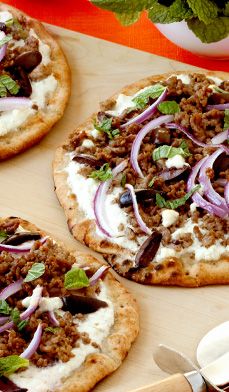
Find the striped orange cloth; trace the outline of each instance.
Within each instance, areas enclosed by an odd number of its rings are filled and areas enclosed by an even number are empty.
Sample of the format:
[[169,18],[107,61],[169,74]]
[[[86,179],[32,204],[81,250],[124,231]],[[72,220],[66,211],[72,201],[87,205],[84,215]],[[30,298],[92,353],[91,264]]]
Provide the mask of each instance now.
[[112,13],[107,11],[102,10],[94,6],[87,0],[40,0],[36,1],[26,0],[6,0],[5,2],[13,6],[20,8],[32,16],[46,22],[110,41],[177,60],[197,66],[213,70],[229,71],[229,60],[215,60],[194,55],[180,48],[173,44],[164,37],[147,18],[146,14],[143,14],[140,20],[132,26],[126,27],[121,26]]

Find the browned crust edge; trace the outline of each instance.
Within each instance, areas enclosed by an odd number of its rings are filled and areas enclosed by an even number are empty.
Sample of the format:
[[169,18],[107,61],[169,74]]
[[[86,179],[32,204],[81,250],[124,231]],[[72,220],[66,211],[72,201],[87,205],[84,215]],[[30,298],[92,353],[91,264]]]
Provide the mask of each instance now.
[[62,117],[70,95],[71,83],[70,70],[66,58],[59,45],[56,41],[40,22],[15,8],[0,2],[0,9],[9,11],[16,16],[23,15],[30,20],[31,26],[42,41],[50,46],[51,50],[50,56],[51,58],[50,66],[53,74],[58,81],[58,86],[55,93],[49,101],[49,106],[47,111],[39,110],[37,114],[28,119],[18,130],[9,132],[4,136],[0,136],[0,162],[14,156],[26,150],[39,142],[51,129],[56,122]]
[[[136,301],[131,295],[109,271],[104,280],[114,306],[115,314],[115,321],[110,333],[103,342],[101,348],[101,352],[91,354],[87,356],[84,362],[79,368],[74,371],[72,375],[65,380],[60,388],[58,388],[58,392],[85,392],[89,391],[101,380],[117,369],[121,364],[127,355],[131,347],[139,332],[139,316],[138,307]],[[95,268],[99,268],[103,263],[96,259],[90,255],[80,252],[71,252],[74,256],[78,264],[84,266],[87,264],[93,265]],[[47,233],[39,229],[33,224],[20,218],[20,225],[27,230],[39,232],[43,235],[47,235]],[[7,219],[12,218],[0,218],[0,224]],[[61,242],[57,241],[60,246],[65,247]]]
[[[63,146],[57,149],[55,155],[53,165],[54,180],[56,193],[60,203],[64,210],[67,220],[68,226],[70,231],[76,239],[95,250],[102,253],[105,258],[118,274],[142,284],[155,285],[170,285],[188,287],[196,287],[214,284],[229,284],[229,257],[224,257],[217,261],[203,262],[199,262],[194,272],[191,272],[191,268],[186,266],[185,259],[181,259],[170,257],[166,259],[158,265],[151,265],[146,268],[134,271],[125,272],[119,268],[118,259],[118,255],[125,255],[128,259],[128,250],[100,238],[96,235],[95,222],[92,220],[88,220],[78,204],[76,197],[72,194],[67,182],[67,174],[63,171],[67,163],[66,152]],[[107,110],[111,108],[118,94],[122,93],[131,95],[155,81],[160,81],[167,78],[173,74],[187,74],[194,73],[191,71],[172,72],[160,75],[154,75],[144,79],[125,87],[118,93],[114,95],[101,104],[102,110]],[[80,132],[86,129],[90,129],[93,123],[94,113],[89,119],[77,128],[74,132]],[[229,74],[224,72],[203,72],[205,75],[218,77],[225,80],[229,80]]]

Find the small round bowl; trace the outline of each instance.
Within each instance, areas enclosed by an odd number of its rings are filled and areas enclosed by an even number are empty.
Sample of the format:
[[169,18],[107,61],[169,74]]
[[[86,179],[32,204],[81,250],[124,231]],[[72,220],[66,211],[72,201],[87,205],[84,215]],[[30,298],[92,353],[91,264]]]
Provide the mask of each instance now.
[[220,41],[212,43],[202,43],[200,39],[189,29],[187,24],[184,20],[180,22],[178,22],[167,24],[155,24],[158,30],[167,38],[178,46],[189,51],[198,55],[203,56],[211,57],[221,59],[229,59],[229,36],[226,38]]

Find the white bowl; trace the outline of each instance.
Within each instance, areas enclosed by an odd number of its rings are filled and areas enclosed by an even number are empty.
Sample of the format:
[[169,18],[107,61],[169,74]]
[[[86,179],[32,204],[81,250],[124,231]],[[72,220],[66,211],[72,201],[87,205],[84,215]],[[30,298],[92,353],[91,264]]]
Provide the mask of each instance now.
[[220,41],[212,43],[202,43],[200,39],[189,29],[185,21],[180,21],[182,22],[178,22],[167,24],[155,24],[158,30],[167,38],[178,46],[191,52],[202,56],[206,56],[213,57],[221,59],[229,59],[229,36],[226,38]]

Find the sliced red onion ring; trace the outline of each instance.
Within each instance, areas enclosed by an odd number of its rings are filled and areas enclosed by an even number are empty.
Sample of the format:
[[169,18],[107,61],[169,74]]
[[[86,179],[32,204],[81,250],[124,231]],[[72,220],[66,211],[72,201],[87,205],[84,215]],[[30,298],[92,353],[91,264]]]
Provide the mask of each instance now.
[[227,183],[225,187],[224,194],[225,199],[228,207],[229,207],[229,181],[227,181]]
[[165,98],[167,94],[167,89],[165,88],[164,92],[160,95],[158,99],[144,111],[142,113],[135,117],[131,119],[127,122],[125,124],[121,125],[121,128],[124,128],[134,123],[136,124],[140,124],[151,117],[153,115],[157,108],[158,104],[162,102]]
[[33,338],[28,346],[20,356],[20,357],[28,359],[34,354],[39,346],[41,340],[42,334],[42,324],[39,324],[34,334]]
[[32,103],[31,99],[23,97],[7,97],[3,98],[0,98],[0,111],[7,111],[17,109],[19,109],[31,107]]
[[133,143],[131,151],[131,164],[136,173],[141,177],[144,178],[143,174],[138,164],[138,156],[141,144],[144,138],[151,130],[156,128],[163,124],[165,124],[174,119],[174,115],[164,115],[166,116],[161,116],[151,121],[142,128],[137,135]]
[[6,54],[7,44],[4,44],[0,49],[0,63],[2,61]]
[[9,317],[7,316],[4,316],[0,317],[0,325],[4,324],[5,323],[9,320]]
[[[192,199],[197,205],[197,206],[202,208],[206,210],[212,214],[220,217],[225,218],[225,210],[221,209],[221,208],[209,202],[202,197],[198,191],[192,195]],[[194,166],[190,175],[187,182],[187,189],[188,193],[191,189],[193,189],[195,185],[195,181],[200,169],[205,162],[208,158],[208,156],[203,158]]]
[[28,308],[22,313],[21,312],[20,318],[21,320],[25,320],[31,316],[37,308],[39,304],[40,300],[42,296],[42,292],[43,288],[42,286],[37,286],[33,291],[33,293],[30,299],[30,303]]
[[22,287],[23,279],[19,279],[18,281],[14,282],[5,288],[0,292],[0,300],[5,300],[10,296],[18,292]]
[[108,271],[110,267],[104,265],[100,267],[92,276],[89,280],[90,284],[90,286],[94,286],[97,282],[98,280],[103,278]]
[[204,195],[207,196],[208,200],[214,204],[218,206],[228,212],[227,203],[226,205],[225,199],[218,194],[214,189],[212,185],[209,177],[207,176],[206,171],[208,168],[212,168],[216,158],[224,152],[223,149],[219,149],[209,156],[207,160],[203,163],[200,169],[199,178],[199,182],[203,187],[204,191]]
[[50,322],[55,326],[59,326],[59,322],[56,317],[54,311],[49,311],[48,314]]
[[[27,310],[22,313],[21,312],[20,318],[21,320],[25,320],[29,318],[32,313],[36,310],[39,304],[41,298],[43,287],[39,286],[37,286],[33,291],[33,292],[32,296],[30,300],[30,304]],[[7,323],[0,327],[0,333],[12,328],[14,325],[13,321],[11,321]]]
[[226,130],[222,132],[221,132],[211,139],[211,143],[214,144],[220,144],[227,140],[229,137],[229,129]]
[[188,168],[189,170],[189,165],[188,167],[187,165],[180,169],[171,170],[164,170],[157,175],[156,177],[160,177],[161,178],[165,180],[163,181],[168,181],[177,177],[187,170]]
[[209,110],[215,109],[222,110],[229,109],[229,103],[224,103],[226,104],[219,104],[211,105],[207,105],[206,109]]
[[[224,148],[224,151],[228,153],[229,153],[229,149],[225,146],[221,144],[216,144],[215,140],[214,142],[213,140],[217,137],[214,137],[211,141],[212,144],[207,144],[200,141],[193,136],[187,129],[180,125],[175,123],[167,123],[166,126],[167,127],[171,129],[178,129],[181,131],[196,144],[202,147],[212,147],[217,148],[215,147],[220,147]],[[227,139],[225,138],[223,141],[224,141]]]
[[[11,253],[22,253],[29,252],[34,244],[35,240],[31,241],[30,240],[30,244],[26,243],[24,243],[20,245],[16,246],[4,244],[1,243],[0,246],[0,251],[7,251]],[[39,240],[38,241],[42,244],[44,244],[48,238],[48,236],[44,237]]]
[[138,205],[135,192],[133,186],[130,184],[126,184],[125,186],[130,192],[133,204],[134,213],[137,221],[143,232],[147,234],[147,235],[151,235],[151,231],[147,226],[141,217],[141,216],[139,212]]
[[113,178],[116,176],[125,169],[129,161],[125,160],[124,160],[112,170],[112,178],[100,184],[97,190],[93,201],[94,213],[95,215],[96,223],[99,228],[103,233],[104,234],[109,237],[115,236],[115,232],[114,234],[106,221],[106,220],[104,216],[104,210],[106,195],[111,184]]

